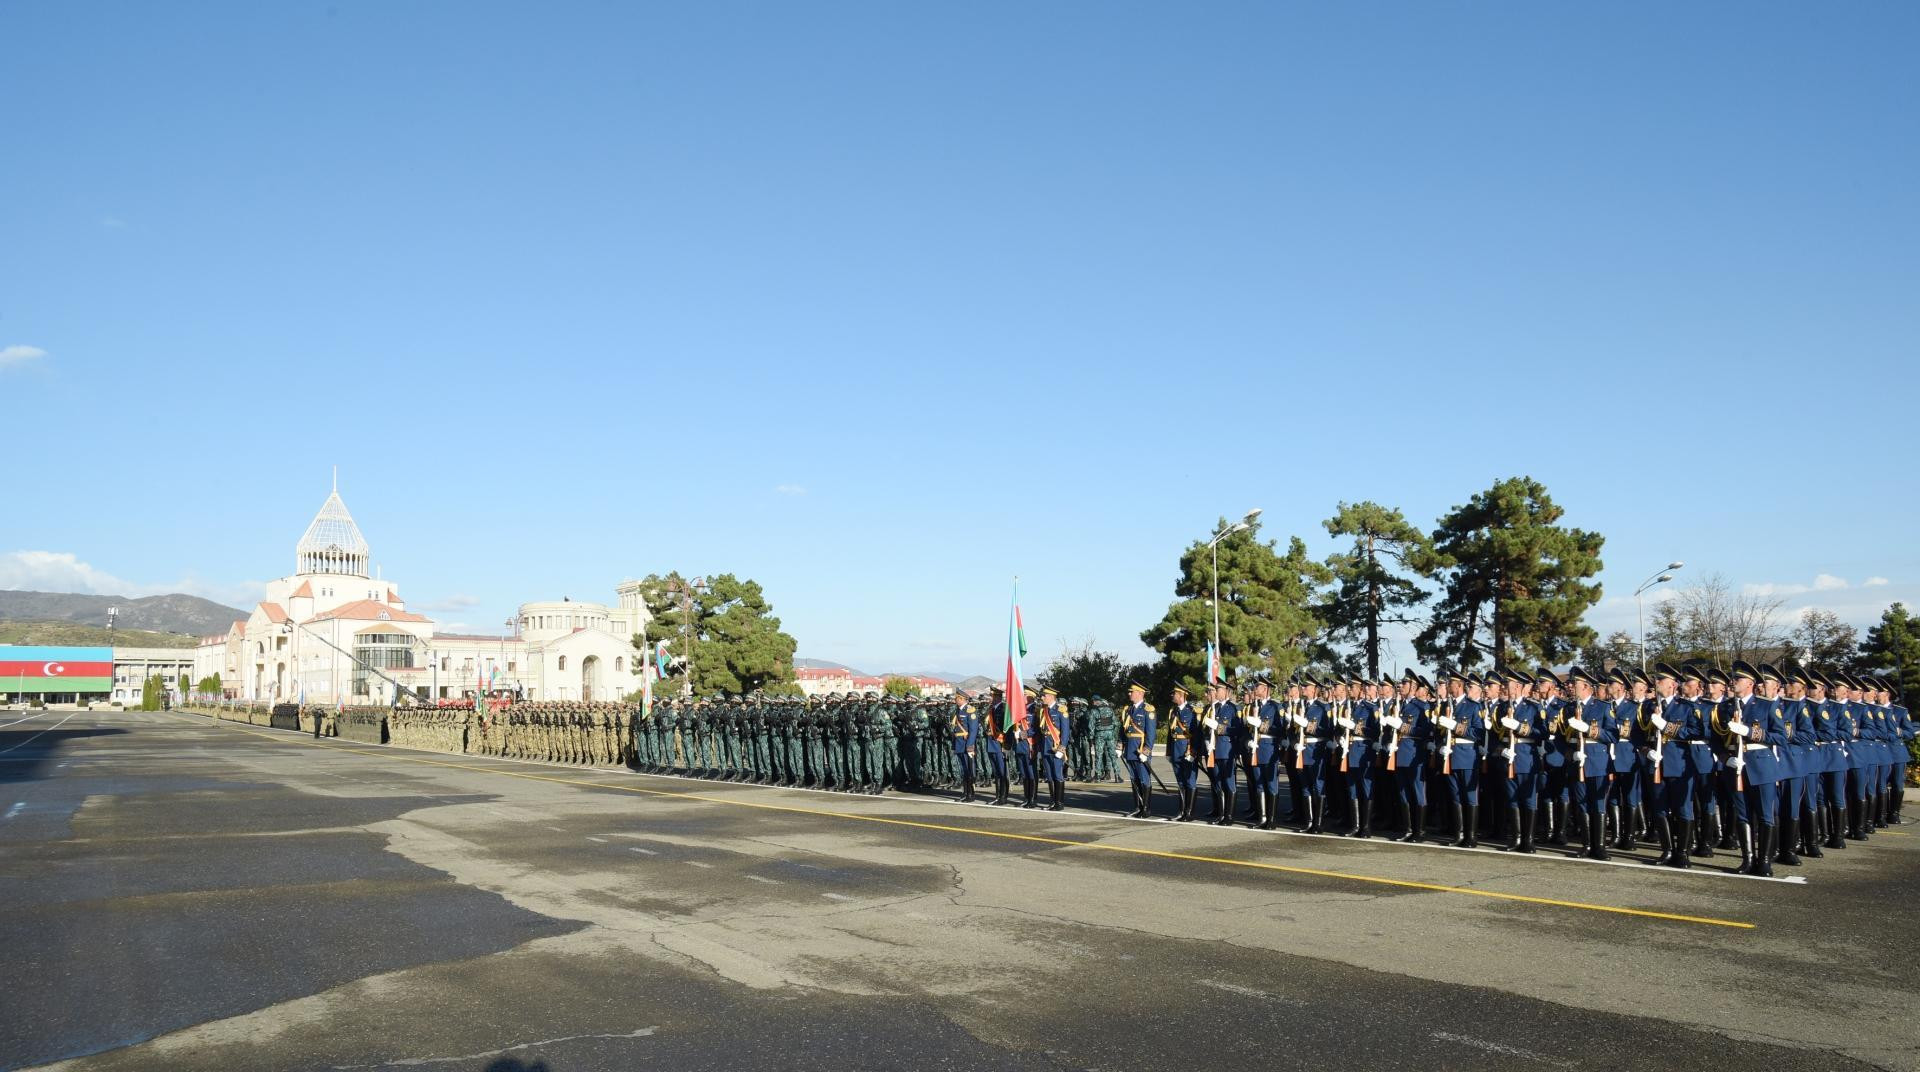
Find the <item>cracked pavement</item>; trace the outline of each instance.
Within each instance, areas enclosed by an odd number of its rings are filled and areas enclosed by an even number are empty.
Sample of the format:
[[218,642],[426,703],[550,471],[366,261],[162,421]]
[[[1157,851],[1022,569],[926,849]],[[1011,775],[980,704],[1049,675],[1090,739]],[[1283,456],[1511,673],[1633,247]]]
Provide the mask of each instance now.
[[[1806,886],[1117,819],[1105,813],[989,810],[926,798],[848,797],[348,745],[178,715],[87,712],[32,740],[52,719],[0,731],[0,805],[21,804],[0,828],[0,937],[13,969],[0,1015],[0,1069],[350,1069],[893,1068],[1124,1069],[1226,1059],[1299,1066],[1655,1069],[1746,1063],[1771,1069],[1920,1068],[1909,897],[1920,824],[1819,861]],[[1719,927],[1504,898],[1521,897],[1722,919],[1751,927]],[[1446,888],[1362,883],[1357,875]]]

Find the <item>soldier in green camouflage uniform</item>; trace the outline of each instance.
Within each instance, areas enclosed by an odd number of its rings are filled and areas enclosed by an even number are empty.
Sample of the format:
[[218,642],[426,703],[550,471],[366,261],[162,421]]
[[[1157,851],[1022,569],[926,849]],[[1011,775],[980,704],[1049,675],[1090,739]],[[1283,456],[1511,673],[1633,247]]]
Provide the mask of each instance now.
[[1085,781],[1091,780],[1094,767],[1092,755],[1092,737],[1087,700],[1078,697],[1067,700],[1069,715],[1069,749],[1070,779]]
[[1092,760],[1091,781],[1120,782],[1118,761],[1117,718],[1115,710],[1104,698],[1096,697],[1092,699],[1089,719],[1092,731]]

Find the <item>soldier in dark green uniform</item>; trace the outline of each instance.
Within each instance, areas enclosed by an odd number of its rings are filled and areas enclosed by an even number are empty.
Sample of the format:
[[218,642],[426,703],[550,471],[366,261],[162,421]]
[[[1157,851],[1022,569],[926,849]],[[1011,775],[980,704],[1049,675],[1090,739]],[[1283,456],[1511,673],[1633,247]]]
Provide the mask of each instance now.
[[1091,780],[1102,782],[1119,782],[1120,778],[1118,757],[1117,718],[1114,707],[1103,696],[1092,699],[1089,721],[1093,738],[1090,747],[1092,758]]

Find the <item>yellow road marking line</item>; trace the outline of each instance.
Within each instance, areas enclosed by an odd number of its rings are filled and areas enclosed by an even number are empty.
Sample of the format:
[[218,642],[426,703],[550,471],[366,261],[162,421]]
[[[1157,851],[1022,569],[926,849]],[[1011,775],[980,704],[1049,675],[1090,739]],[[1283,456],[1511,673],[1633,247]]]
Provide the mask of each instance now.
[[1201,855],[1039,835],[1015,833],[805,807],[711,796],[696,791],[680,792],[552,776],[423,758],[395,752],[321,743],[303,734],[290,738],[264,734],[216,718],[215,722],[256,737],[288,744],[307,744],[332,750],[544,782],[822,817],[1057,846],[1343,880],[1391,887],[1479,897],[1496,900],[1737,929],[1756,929],[1755,923],[1557,899],[1305,867]]

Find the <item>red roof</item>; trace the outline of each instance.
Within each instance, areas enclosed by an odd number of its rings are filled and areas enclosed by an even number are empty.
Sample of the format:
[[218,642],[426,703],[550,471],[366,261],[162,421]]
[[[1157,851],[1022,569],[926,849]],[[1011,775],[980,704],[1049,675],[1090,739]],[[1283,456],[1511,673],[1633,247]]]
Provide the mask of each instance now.
[[270,602],[264,602],[259,605],[261,610],[271,622],[278,624],[290,621],[289,615],[278,603]]
[[845,677],[849,676],[849,672],[841,668],[795,668],[795,675],[797,680],[822,680],[830,678]]
[[365,599],[348,603],[308,619],[308,623],[338,619],[427,623],[432,619],[396,608],[377,600]]
[[302,585],[291,594],[290,598],[313,598],[310,582],[303,581]]

